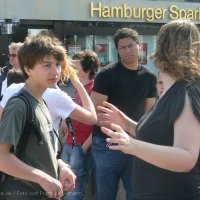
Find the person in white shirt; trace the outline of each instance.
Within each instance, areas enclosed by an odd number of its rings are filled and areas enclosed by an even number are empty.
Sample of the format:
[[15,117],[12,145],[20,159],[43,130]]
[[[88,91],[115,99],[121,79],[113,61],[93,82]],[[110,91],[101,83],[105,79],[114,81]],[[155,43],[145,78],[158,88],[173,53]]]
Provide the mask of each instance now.
[[[58,88],[48,88],[43,95],[43,98],[46,103],[54,123],[54,128],[57,132],[61,118],[63,119],[67,118],[76,107],[76,105],[69,95]],[[2,100],[0,104],[0,113],[2,113],[3,109],[10,98],[17,93],[24,87],[24,83],[22,83],[16,84],[14,83],[8,87],[5,92],[3,96]]]

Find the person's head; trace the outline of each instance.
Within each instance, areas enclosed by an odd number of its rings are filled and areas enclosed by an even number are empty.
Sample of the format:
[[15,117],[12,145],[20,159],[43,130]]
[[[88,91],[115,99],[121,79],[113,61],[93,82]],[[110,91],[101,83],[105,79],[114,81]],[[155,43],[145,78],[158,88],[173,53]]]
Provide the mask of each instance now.
[[164,89],[164,85],[162,77],[162,73],[160,71],[157,76],[157,86],[156,84],[157,89],[157,93],[160,98],[161,96],[161,95]]
[[50,85],[52,85],[48,87],[53,87],[57,82],[60,77],[61,69],[62,66],[64,71],[65,70],[67,61],[67,57],[65,48],[64,47],[60,41],[55,36],[46,34],[39,34],[35,36],[31,36],[27,37],[23,44],[23,46],[19,49],[18,54],[18,58],[21,69],[25,79],[29,79],[30,77],[36,81],[42,81],[44,78],[43,82],[46,84],[45,87],[49,84]]
[[72,58],[73,60],[74,67],[77,71],[78,72],[77,74],[80,80],[81,81],[88,80],[92,80],[94,79],[96,74],[98,70],[99,64],[98,56],[97,55],[94,51],[90,50],[83,50],[78,53],[74,54]]
[[25,79],[24,78],[21,70],[14,69],[10,69],[12,70],[9,70],[7,77],[7,86],[9,87],[11,84],[16,83],[24,83],[25,81]]
[[200,35],[198,29],[195,24],[190,21],[186,20],[176,20],[168,23],[162,26],[157,36],[157,39],[155,55],[155,65],[163,72],[167,74],[176,80],[184,79],[188,80],[192,80],[200,77]]
[[117,49],[122,62],[129,64],[129,63],[138,62],[138,57],[140,48],[139,45],[139,35],[137,31],[129,28],[122,28],[117,31],[114,36],[114,42]]
[[19,66],[17,55],[17,53],[19,49],[19,48],[24,44],[20,42],[16,43],[14,42],[10,44],[9,47],[9,62],[12,67],[16,69],[20,69]]

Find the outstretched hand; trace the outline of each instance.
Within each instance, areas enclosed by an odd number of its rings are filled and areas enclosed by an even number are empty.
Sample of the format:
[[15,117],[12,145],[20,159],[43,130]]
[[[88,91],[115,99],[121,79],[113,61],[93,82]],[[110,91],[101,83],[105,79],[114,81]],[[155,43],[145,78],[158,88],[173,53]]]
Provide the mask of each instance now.
[[97,110],[101,111],[101,113],[98,113],[99,123],[100,126],[110,127],[110,126],[112,123],[117,124],[122,127],[122,129],[126,130],[126,115],[116,107],[113,105],[105,101],[103,103],[104,106],[97,106]]
[[109,149],[114,150],[119,150],[127,154],[132,154],[132,149],[133,145],[132,142],[134,139],[130,137],[127,133],[123,131],[122,127],[119,127],[121,126],[114,124],[112,124],[110,125],[111,129],[105,128],[106,127],[101,127],[102,132],[109,136],[106,140],[108,144]]

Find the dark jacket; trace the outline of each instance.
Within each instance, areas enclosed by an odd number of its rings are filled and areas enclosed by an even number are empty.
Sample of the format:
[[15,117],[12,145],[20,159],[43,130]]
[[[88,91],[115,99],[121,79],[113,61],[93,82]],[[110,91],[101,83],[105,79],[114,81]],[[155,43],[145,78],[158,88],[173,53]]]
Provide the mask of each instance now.
[[[0,69],[0,91],[1,93],[2,85],[3,81],[6,79],[8,72],[12,67],[11,65],[7,65],[9,66],[5,66],[1,68]],[[1,96],[0,98],[1,100]]]

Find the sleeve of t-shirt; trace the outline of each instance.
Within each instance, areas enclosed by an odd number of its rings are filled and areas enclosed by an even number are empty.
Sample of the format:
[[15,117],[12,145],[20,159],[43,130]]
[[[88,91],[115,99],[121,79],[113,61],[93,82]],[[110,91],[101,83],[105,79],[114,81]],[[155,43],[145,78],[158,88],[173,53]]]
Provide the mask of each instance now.
[[8,87],[4,93],[2,100],[0,104],[2,108],[4,108],[6,104],[9,99],[23,88],[24,84],[25,83],[20,83],[16,84],[14,83]]
[[11,99],[6,105],[2,114],[2,116],[0,124],[0,128],[1,132],[0,137],[0,143],[5,143],[13,145],[14,145],[15,149],[19,141],[19,139],[23,131],[23,127],[25,126],[26,118],[26,106],[24,102],[20,99],[19,98],[17,99]]
[[153,74],[152,73],[152,78],[150,90],[149,91],[148,98],[153,98],[157,96],[157,90],[156,86],[157,80],[156,76]]
[[108,96],[109,96],[110,88],[111,90],[112,79],[111,74],[106,70],[104,71],[100,71],[102,72],[98,73],[95,79],[94,84],[93,91],[94,91],[101,94]]
[[52,101],[54,101],[54,102],[53,106],[49,105],[49,103],[48,102],[48,107],[50,111],[50,113],[54,112],[54,115],[56,115],[62,118],[62,119],[66,119],[76,107],[76,104],[71,98],[68,94],[63,91],[58,89],[54,89],[51,96]]
[[0,103],[1,107],[4,108],[7,102],[7,94],[9,93],[5,92]]

